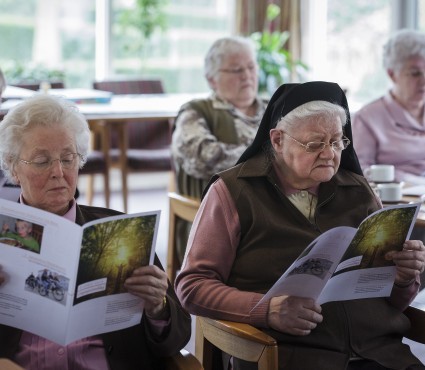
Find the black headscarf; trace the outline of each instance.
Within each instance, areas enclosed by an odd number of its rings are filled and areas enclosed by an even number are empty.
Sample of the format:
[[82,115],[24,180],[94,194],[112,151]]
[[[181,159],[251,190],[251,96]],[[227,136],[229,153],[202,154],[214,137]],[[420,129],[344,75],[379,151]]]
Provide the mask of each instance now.
[[338,84],[334,83],[317,81],[300,84],[285,84],[279,87],[273,95],[269,103],[262,119],[257,133],[252,144],[248,147],[239,159],[237,163],[244,162],[262,150],[266,143],[270,142],[269,131],[275,127],[280,119],[297,107],[311,101],[325,101],[339,105],[345,109],[347,114],[347,124],[343,127],[344,135],[352,142],[346,149],[342,151],[340,167],[358,174],[363,175],[357,156],[353,147],[353,143],[350,114],[346,97],[343,91]]

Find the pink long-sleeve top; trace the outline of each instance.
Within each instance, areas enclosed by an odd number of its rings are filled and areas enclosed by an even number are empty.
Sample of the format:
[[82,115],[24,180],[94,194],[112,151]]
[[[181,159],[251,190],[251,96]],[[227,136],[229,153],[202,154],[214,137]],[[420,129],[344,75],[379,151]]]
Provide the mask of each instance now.
[[[226,320],[248,323],[257,327],[268,328],[267,320],[269,301],[261,304],[254,310],[250,312],[264,295],[259,293],[243,291],[230,287],[226,283],[234,262],[240,238],[240,226],[239,219],[235,205],[223,180],[219,179],[210,188],[201,205],[193,224],[189,238],[186,254],[183,262],[181,271],[176,279],[176,292],[183,306],[192,314]],[[419,286],[419,280],[405,288],[394,286],[391,297],[391,301],[394,306],[404,310],[417,294]],[[289,189],[285,184],[281,184],[287,196],[294,193],[293,189]],[[314,193],[316,189],[310,189]]]
[[352,129],[354,146],[363,170],[373,164],[394,164],[396,181],[404,181],[412,183],[425,184],[425,141],[425,119],[420,123],[410,115],[392,96],[389,91],[386,95],[368,104],[353,115]]

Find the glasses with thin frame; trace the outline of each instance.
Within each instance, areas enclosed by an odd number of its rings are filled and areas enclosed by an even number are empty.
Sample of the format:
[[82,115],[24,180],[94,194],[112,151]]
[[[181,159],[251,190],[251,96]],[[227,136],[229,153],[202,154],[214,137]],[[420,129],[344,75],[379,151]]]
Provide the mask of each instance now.
[[424,78],[425,76],[425,71],[420,69],[411,69],[404,71],[404,75],[405,75],[411,78],[415,79]]
[[68,170],[75,168],[76,163],[78,158],[82,160],[82,155],[78,153],[68,153],[64,155],[57,159],[53,159],[47,156],[38,156],[31,160],[30,161],[19,158],[19,161],[25,164],[30,166],[36,170],[41,172],[46,171],[51,168],[54,162],[58,160],[61,165],[62,169]]
[[322,152],[325,148],[327,146],[331,147],[335,152],[341,151],[347,148],[350,143],[350,141],[348,138],[344,137],[342,139],[334,141],[330,143],[320,142],[309,142],[305,144],[299,141],[284,131],[282,131],[282,132],[295,142],[304,148],[306,152],[311,153],[315,153]]
[[257,66],[255,65],[250,65],[246,67],[228,68],[222,68],[218,70],[221,72],[236,75],[241,75],[247,71],[252,74],[255,70],[256,72]]

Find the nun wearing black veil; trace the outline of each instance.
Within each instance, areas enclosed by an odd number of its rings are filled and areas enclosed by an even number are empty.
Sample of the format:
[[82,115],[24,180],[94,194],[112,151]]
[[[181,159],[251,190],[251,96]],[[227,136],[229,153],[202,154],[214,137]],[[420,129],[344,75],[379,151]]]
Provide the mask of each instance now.
[[[295,296],[277,296],[256,305],[270,288],[310,243],[324,232],[338,226],[358,227],[362,220],[382,206],[363,176],[353,146],[349,111],[345,95],[337,84],[325,82],[309,82],[302,84],[283,84],[272,97],[253,143],[245,152],[235,166],[216,175],[210,183],[192,228],[182,269],[176,280],[176,291],[184,307],[192,314],[247,323],[255,326],[277,339],[279,346],[279,365],[281,369],[324,370],[359,369],[425,369],[401,339],[411,324],[403,312],[417,294],[419,287],[419,273],[424,270],[425,249],[421,241],[406,241],[401,252],[390,252],[387,257],[395,263],[397,273],[391,296],[386,298],[373,298],[331,302],[320,305],[312,299]],[[251,369],[253,365],[235,360],[233,366],[237,369]]]

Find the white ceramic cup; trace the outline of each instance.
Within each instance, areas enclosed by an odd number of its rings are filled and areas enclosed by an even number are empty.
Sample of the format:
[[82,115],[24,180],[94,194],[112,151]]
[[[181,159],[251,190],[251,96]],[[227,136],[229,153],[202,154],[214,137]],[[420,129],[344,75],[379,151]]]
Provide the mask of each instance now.
[[396,202],[401,200],[402,198],[402,184],[398,183],[380,183],[382,184],[377,184],[377,192],[380,198],[383,202]]
[[378,183],[383,182],[385,183],[394,181],[394,174],[395,170],[393,165],[392,165],[376,164],[378,165],[373,165],[369,167],[364,170],[365,177],[370,181]]

